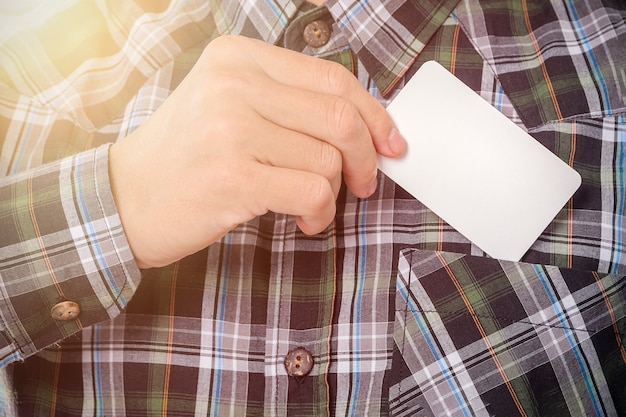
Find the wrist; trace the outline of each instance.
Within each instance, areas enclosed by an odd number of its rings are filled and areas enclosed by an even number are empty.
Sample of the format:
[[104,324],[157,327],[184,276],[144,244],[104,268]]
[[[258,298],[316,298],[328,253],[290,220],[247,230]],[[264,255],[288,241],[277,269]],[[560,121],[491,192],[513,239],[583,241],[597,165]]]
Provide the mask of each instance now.
[[142,227],[137,224],[137,209],[138,204],[134,201],[133,196],[137,197],[137,193],[133,191],[133,180],[132,163],[128,157],[129,153],[126,148],[129,146],[130,138],[126,138],[122,141],[111,146],[109,150],[109,178],[111,191],[125,235],[136,262],[140,269],[144,269],[150,267],[143,259],[141,248],[140,231],[136,229]]

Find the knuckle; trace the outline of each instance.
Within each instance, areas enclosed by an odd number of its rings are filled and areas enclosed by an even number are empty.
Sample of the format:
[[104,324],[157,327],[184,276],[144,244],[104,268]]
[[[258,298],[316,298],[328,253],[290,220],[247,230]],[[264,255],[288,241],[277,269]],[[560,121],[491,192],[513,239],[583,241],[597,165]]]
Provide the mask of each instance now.
[[325,61],[322,72],[323,81],[327,87],[329,92],[333,94],[340,95],[347,93],[350,87],[351,81],[353,81],[353,75],[344,67],[341,64],[333,62]]
[[240,180],[241,170],[237,170],[233,168],[233,164],[223,163],[217,163],[212,172],[212,180],[211,182],[220,192],[234,189],[238,189],[242,185]]
[[320,160],[321,160],[323,174],[326,178],[330,179],[336,177],[341,173],[342,169],[342,155],[338,149],[331,145],[327,143],[322,143]]
[[305,186],[305,195],[307,196],[308,206],[312,213],[323,211],[323,209],[334,203],[334,196],[329,183],[324,177],[317,177],[319,178],[307,182]]
[[219,36],[211,41],[205,48],[204,53],[211,54],[217,51],[227,50],[232,50],[233,47],[238,46],[239,40],[238,36],[230,35],[226,34],[226,35]]
[[225,99],[231,97],[241,91],[247,91],[253,87],[253,84],[245,77],[240,76],[230,71],[215,71],[213,76],[214,80],[214,91],[218,97]]
[[204,171],[212,173],[204,181],[207,183],[208,189],[216,189],[222,194],[233,194],[233,192],[240,193],[247,195],[253,188],[262,186],[264,184],[257,184],[258,173],[255,165],[238,160],[227,154],[218,162],[214,161],[205,163],[204,167]]
[[329,126],[336,133],[339,140],[348,140],[353,138],[361,132],[361,122],[359,113],[356,107],[350,102],[342,98],[338,97],[331,101],[328,112]]

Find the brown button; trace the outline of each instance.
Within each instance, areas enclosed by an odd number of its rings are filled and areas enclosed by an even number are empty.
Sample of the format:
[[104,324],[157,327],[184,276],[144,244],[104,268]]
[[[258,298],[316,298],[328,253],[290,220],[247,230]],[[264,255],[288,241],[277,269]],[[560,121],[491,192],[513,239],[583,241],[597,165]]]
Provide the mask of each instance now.
[[306,25],[305,29],[303,34],[305,42],[310,46],[315,48],[323,46],[327,44],[330,38],[330,29],[327,23],[323,21],[316,20]]
[[70,301],[64,301],[55,305],[51,310],[51,315],[53,319],[61,321],[67,321],[72,320],[77,318],[80,312],[80,308],[78,304],[74,302]]
[[300,347],[293,350],[288,353],[285,358],[285,365],[287,372],[290,376],[298,377],[302,377],[307,375],[311,370],[314,363],[312,355],[304,348]]

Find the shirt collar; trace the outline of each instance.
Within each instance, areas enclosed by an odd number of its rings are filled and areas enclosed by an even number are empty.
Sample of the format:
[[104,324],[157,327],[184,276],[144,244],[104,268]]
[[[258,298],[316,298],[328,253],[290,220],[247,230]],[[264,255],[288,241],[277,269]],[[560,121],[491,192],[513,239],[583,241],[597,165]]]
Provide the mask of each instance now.
[[[383,96],[387,95],[413,62],[428,41],[450,15],[459,0],[327,0],[326,6],[349,42],[351,47],[373,79]],[[240,0],[210,0],[218,28],[223,33],[237,33],[242,35],[261,39],[274,44],[278,42],[291,19],[306,0],[264,0],[256,2]]]
[[263,40],[274,45],[279,41],[286,27],[298,10],[306,0],[263,0],[257,1],[235,0],[209,0],[216,24],[220,33],[236,33],[240,35]]
[[396,83],[404,74],[428,41],[450,15],[459,0],[423,0],[417,1],[395,0],[329,0],[326,4],[341,30],[345,31],[351,46],[376,83],[383,96],[387,95]]

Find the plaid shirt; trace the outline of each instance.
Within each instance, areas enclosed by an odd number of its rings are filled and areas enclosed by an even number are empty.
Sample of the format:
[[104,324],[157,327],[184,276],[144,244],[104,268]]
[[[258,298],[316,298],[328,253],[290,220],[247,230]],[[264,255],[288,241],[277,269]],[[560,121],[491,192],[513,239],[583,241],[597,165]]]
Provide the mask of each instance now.
[[[319,9],[298,0],[270,0],[263,2],[202,0],[133,2],[73,0],[40,5],[9,6],[0,23],[0,173],[0,363],[12,373],[22,415],[151,415],[356,415],[551,416],[626,415],[626,228],[625,210],[626,123],[626,31],[624,6],[608,0],[529,2],[525,0],[330,1]],[[334,224],[316,237],[301,234],[290,216],[271,213],[242,225],[205,250],[169,266],[140,272],[134,263],[115,208],[108,181],[107,145],[126,136],[154,112],[194,63],[205,44],[223,32],[241,34],[344,63],[381,102],[388,103],[425,60],[436,59],[583,176],[582,186],[519,263],[492,259],[381,173],[376,195],[362,200],[342,189]],[[287,375],[284,356],[295,347],[305,347],[316,361],[310,375],[298,379]],[[301,30],[309,21],[322,19],[332,24],[332,39],[324,47],[311,48],[302,41]],[[78,319],[60,323],[50,318],[51,307],[64,299],[81,305]]]

